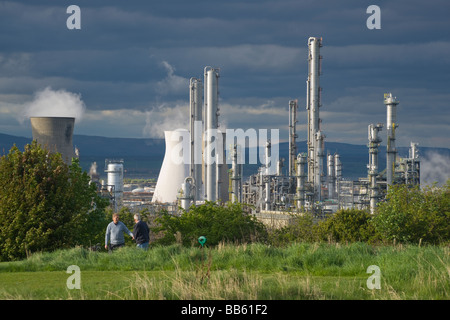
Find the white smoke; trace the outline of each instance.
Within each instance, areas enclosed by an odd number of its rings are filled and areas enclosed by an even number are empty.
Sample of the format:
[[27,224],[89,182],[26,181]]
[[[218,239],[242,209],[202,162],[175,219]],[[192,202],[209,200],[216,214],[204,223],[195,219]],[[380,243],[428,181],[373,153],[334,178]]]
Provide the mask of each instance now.
[[180,94],[184,92],[188,92],[189,80],[180,76],[175,75],[175,68],[166,61],[164,61],[160,64],[165,68],[167,72],[167,77],[156,83],[156,92],[161,95],[174,94]]
[[156,138],[164,138],[164,131],[173,131],[179,129],[185,129],[189,130],[190,123],[189,110],[189,106],[186,104],[178,104],[174,107],[170,107],[164,104],[150,110],[146,112],[146,124],[143,130],[143,134],[145,137]]
[[30,117],[75,117],[77,122],[81,121],[83,117],[86,108],[84,103],[81,99],[81,95],[69,92],[65,90],[52,90],[49,86],[43,90],[36,92],[33,100],[25,105],[24,121]]
[[440,186],[445,185],[447,180],[450,179],[450,156],[443,155],[436,152],[429,152],[422,157],[420,167],[420,175],[421,185],[431,185],[436,182]]

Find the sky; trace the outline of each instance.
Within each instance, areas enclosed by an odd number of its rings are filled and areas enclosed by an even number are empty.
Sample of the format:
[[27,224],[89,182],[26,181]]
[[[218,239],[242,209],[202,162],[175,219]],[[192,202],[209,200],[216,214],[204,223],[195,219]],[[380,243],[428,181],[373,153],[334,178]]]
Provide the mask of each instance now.
[[[386,108],[383,102],[385,93],[390,92],[400,101],[397,110],[397,146],[408,146],[412,141],[422,146],[450,148],[450,2],[446,0],[369,0],[283,0],[271,1],[201,0],[128,1],[118,0],[35,0],[31,1],[0,1],[0,133],[31,137],[29,117],[40,112],[77,117],[74,134],[113,137],[164,138],[164,131],[189,127],[189,95],[188,84],[191,77],[202,78],[205,66],[220,68],[219,90],[220,126],[232,129],[279,129],[281,141],[288,141],[288,108],[290,100],[298,99],[297,132],[299,141],[306,140],[306,84],[308,65],[308,37],[322,37],[322,106],[319,112],[326,141],[360,144],[368,144],[367,128],[370,123],[386,123]],[[369,29],[366,22],[373,14],[365,12],[371,4],[380,7],[380,29]],[[80,29],[68,29],[67,21],[72,19],[72,11],[66,13],[70,4],[80,7]],[[382,145],[386,144],[386,127],[381,133]]]

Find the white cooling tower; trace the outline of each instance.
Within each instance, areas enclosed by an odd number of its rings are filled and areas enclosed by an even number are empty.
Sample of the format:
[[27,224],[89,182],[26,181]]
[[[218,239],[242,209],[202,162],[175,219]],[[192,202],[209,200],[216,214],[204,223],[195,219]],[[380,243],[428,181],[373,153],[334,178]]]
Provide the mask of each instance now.
[[[165,131],[165,154],[162,166],[160,171],[152,200],[152,202],[173,203],[177,201],[177,196],[184,180],[189,174],[189,161],[183,161],[190,158],[189,147],[181,149],[181,143],[179,139],[180,135],[188,137],[187,147],[189,144],[189,133],[186,129],[187,134],[182,134],[181,130],[176,131]],[[187,150],[187,154],[183,154],[183,150]]]

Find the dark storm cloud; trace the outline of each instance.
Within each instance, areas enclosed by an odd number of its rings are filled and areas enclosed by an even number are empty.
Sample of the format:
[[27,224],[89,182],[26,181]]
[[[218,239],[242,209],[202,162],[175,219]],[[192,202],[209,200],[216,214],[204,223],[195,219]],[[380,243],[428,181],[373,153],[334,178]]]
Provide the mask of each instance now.
[[[151,116],[159,119],[171,109],[181,112],[186,109],[188,101],[187,83],[190,77],[203,77],[203,67],[210,65],[221,69],[220,88],[223,122],[232,127],[255,127],[279,126],[285,134],[287,105],[290,99],[299,99],[299,127],[306,123],[304,106],[308,56],[307,39],[311,36],[323,37],[322,112],[323,126],[329,140],[366,144],[367,124],[385,121],[384,93],[392,91],[400,100],[399,117],[404,136],[398,139],[408,145],[407,139],[422,139],[421,144],[435,142],[442,146],[450,146],[448,123],[450,116],[447,89],[450,79],[449,4],[444,0],[420,1],[416,0],[374,1],[361,0],[333,1],[293,0],[271,1],[254,0],[250,1],[142,1],[102,0],[40,1],[0,1],[0,112],[9,118],[38,91],[48,87],[80,94],[88,111],[81,129],[88,133],[90,124],[106,134],[117,133],[117,128],[127,109],[129,115],[120,131],[123,136],[141,136],[151,124]],[[79,5],[82,11],[81,30],[67,30],[66,25],[66,8],[72,4]],[[381,30],[370,30],[366,28],[367,6],[377,4],[381,9]]]

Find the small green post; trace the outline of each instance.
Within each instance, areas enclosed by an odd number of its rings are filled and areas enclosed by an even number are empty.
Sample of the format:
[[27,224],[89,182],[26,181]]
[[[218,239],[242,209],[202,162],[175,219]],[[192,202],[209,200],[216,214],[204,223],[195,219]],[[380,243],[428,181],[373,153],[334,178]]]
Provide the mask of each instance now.
[[198,241],[201,245],[203,247],[206,242],[206,237],[204,236],[200,236],[198,239]]

